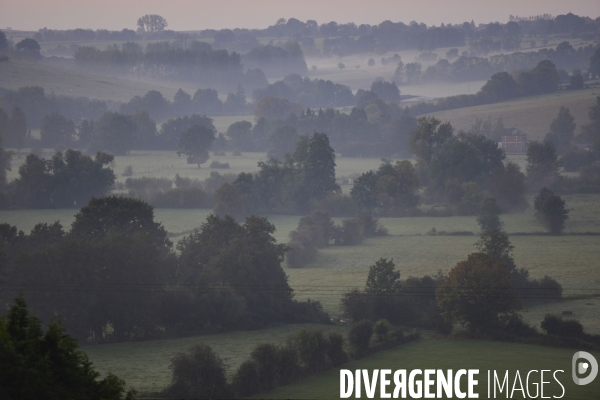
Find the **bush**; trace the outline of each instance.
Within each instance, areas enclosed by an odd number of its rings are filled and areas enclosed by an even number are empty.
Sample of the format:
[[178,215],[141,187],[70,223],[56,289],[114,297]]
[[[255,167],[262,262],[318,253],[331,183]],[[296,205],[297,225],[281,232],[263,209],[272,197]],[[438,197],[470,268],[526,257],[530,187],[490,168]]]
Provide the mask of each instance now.
[[360,244],[363,240],[363,233],[361,225],[357,218],[352,218],[350,219],[346,219],[342,221],[342,236],[340,244],[347,245],[356,245]]
[[542,329],[546,331],[550,335],[565,337],[570,337],[583,339],[586,336],[584,332],[583,327],[579,321],[572,319],[564,320],[559,317],[554,315],[547,314],[541,324]]
[[389,334],[391,329],[391,325],[386,319],[382,319],[378,321],[374,325],[373,329],[377,342],[384,342],[388,340]]
[[245,398],[253,395],[259,392],[260,389],[259,384],[259,379],[258,370],[255,362],[246,359],[239,367],[232,379],[232,384],[235,396],[239,398]]
[[365,354],[369,346],[371,338],[373,334],[373,322],[369,320],[363,320],[353,324],[350,329],[348,337],[349,342],[359,356]]
[[302,268],[311,261],[312,261],[317,253],[317,238],[313,237],[314,233],[311,235],[312,230],[303,230],[299,231],[294,231],[290,232],[291,240],[287,243],[288,249],[285,255],[287,266],[291,268]]
[[300,363],[304,370],[317,373],[330,368],[331,364],[327,356],[331,345],[329,337],[325,335],[323,331],[312,329],[301,329],[296,335],[294,339],[294,344],[297,349]]
[[230,169],[230,166],[228,162],[221,163],[221,162],[215,160],[211,162],[210,167],[212,169]]
[[183,398],[225,398],[230,396],[230,389],[227,382],[225,366],[223,362],[218,356],[209,346],[201,344],[191,347],[188,353],[181,353],[177,355],[172,359],[170,367],[173,373],[171,386],[166,390],[166,394],[172,397]]
[[278,385],[280,368],[279,361],[279,352],[277,346],[273,344],[260,344],[251,352],[250,359],[255,363],[258,376],[258,386],[260,391],[270,391]]
[[327,354],[333,366],[336,367],[348,361],[348,357],[344,350],[344,339],[341,333],[333,331],[330,331],[328,335],[329,343],[329,348]]
[[530,338],[539,336],[539,332],[535,328],[523,321],[520,315],[516,313],[512,313],[504,317],[501,321],[503,324],[504,331],[509,334],[522,338]]
[[383,225],[379,223],[379,219],[373,217],[370,213],[364,212],[360,212],[356,218],[358,221],[361,227],[365,237],[383,236],[387,236],[389,233],[387,229]]
[[557,235],[561,234],[564,228],[565,221],[568,219],[569,210],[565,210],[565,202],[559,195],[555,195],[552,191],[544,187],[540,191],[534,200],[534,206],[536,210],[536,216],[545,228],[549,230],[553,234]]
[[134,172],[133,166],[131,165],[127,165],[124,169],[123,173],[122,174],[123,177],[128,177],[133,176]]

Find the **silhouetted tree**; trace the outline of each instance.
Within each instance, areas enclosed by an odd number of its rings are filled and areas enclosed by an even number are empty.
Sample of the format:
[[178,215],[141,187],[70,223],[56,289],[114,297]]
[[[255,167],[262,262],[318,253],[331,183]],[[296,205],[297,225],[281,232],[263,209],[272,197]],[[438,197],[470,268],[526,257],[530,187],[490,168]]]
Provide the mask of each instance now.
[[536,216],[545,227],[552,233],[557,235],[562,233],[565,222],[568,218],[569,210],[565,209],[565,201],[560,196],[555,194],[550,190],[544,186],[539,192],[534,201],[534,207],[536,211]]
[[95,126],[93,139],[90,145],[92,149],[106,151],[113,154],[120,155],[127,154],[133,147],[136,127],[131,116],[121,114],[114,112],[107,112],[96,122]]
[[58,113],[54,112],[44,117],[40,133],[42,143],[47,147],[68,146],[75,140],[76,134],[75,123]]
[[187,163],[196,163],[199,169],[201,164],[206,162],[209,158],[209,154],[208,152],[215,139],[214,133],[209,129],[201,125],[194,125],[184,132],[182,134],[179,140],[179,146],[182,151],[177,153],[179,154],[184,153],[187,157]]
[[172,380],[171,384],[164,392],[171,397],[207,399],[216,398],[229,398],[231,394],[227,379],[225,364],[217,354],[207,345],[201,344],[193,346],[189,349],[188,353],[179,353],[171,360]]
[[139,18],[137,22],[138,27],[138,31],[144,33],[144,32],[153,33],[159,33],[163,32],[168,25],[167,21],[162,17],[158,15],[145,15]]
[[481,228],[483,232],[491,230],[496,230],[502,228],[502,223],[499,217],[501,210],[498,206],[494,198],[486,198],[483,202],[481,208],[477,221]]
[[135,392],[131,390],[127,391],[125,382],[111,373],[99,380],[100,374],[94,370],[85,353],[80,349],[75,339],[66,334],[65,328],[58,319],[53,320],[44,332],[41,321],[31,314],[23,297],[18,297],[6,315],[0,317],[0,378],[0,385],[3,394],[12,398],[26,399],[43,398],[51,400],[89,400],[101,398],[133,400]]
[[394,295],[398,293],[401,287],[400,278],[400,272],[395,270],[395,265],[392,260],[388,260],[384,258],[380,258],[375,264],[369,267],[369,272],[365,287],[365,293],[372,294],[379,296],[386,295]]
[[555,119],[551,123],[550,130],[545,137],[545,141],[549,141],[553,143],[559,155],[563,154],[570,149],[572,140],[573,140],[576,126],[575,120],[569,109],[561,106]]
[[503,263],[483,253],[473,253],[468,256],[467,260],[459,262],[450,272],[447,278],[436,290],[436,298],[443,315],[447,321],[460,323],[473,331],[486,331],[498,326],[500,315],[512,313],[520,308],[520,304],[511,286],[509,270]]
[[26,119],[25,115],[19,107],[13,107],[10,118],[8,121],[8,126],[6,139],[7,145],[15,148],[20,149],[24,147],[27,141],[27,132],[28,134]]
[[556,149],[553,143],[549,141],[542,142],[531,142],[527,149],[527,177],[530,183],[530,185],[539,187],[553,183],[558,174],[560,166]]

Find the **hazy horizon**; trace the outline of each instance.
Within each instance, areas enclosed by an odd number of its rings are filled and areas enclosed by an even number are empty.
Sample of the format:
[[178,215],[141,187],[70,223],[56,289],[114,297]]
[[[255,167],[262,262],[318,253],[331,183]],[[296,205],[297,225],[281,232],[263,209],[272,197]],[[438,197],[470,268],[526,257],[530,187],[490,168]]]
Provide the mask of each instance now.
[[229,0],[225,1],[209,0],[130,0],[126,2],[113,0],[53,0],[49,1],[33,0],[3,0],[0,6],[0,31],[9,27],[15,30],[64,29],[82,28],[120,30],[124,28],[136,29],[137,18],[146,14],[159,14],[168,20],[169,28],[178,31],[232,28],[264,28],[275,23],[278,18],[296,18],[303,21],[314,19],[320,24],[335,21],[339,23],[376,24],[386,20],[408,23],[412,20],[429,25],[452,24],[474,20],[476,24],[494,22],[507,22],[510,15],[529,16],[543,14],[561,15],[569,12],[596,19],[600,14],[600,2],[596,0],[575,0],[567,2],[551,2],[539,0],[526,1],[508,0],[501,2],[482,0],[456,0],[452,1],[430,0],[419,1],[395,0],[373,0],[367,3],[354,0],[336,1],[324,1],[307,0],[300,2],[284,0]]

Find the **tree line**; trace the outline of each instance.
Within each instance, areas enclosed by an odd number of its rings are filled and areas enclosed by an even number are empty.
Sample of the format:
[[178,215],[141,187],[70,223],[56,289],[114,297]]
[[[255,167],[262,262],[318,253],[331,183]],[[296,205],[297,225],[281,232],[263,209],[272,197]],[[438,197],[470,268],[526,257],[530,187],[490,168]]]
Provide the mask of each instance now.
[[[584,46],[575,49],[568,41],[560,43],[554,50],[545,48],[534,52],[515,52],[508,54],[500,54],[487,57],[479,57],[466,54],[459,57],[452,62],[447,59],[442,59],[427,68],[420,77],[421,82],[481,80],[487,79],[495,73],[518,71],[528,69],[544,60],[549,60],[554,63],[561,78],[561,82],[568,81],[568,71],[573,71],[573,75],[592,77],[592,65],[596,63],[594,59],[600,57],[600,53],[597,47],[592,45]],[[411,82],[419,81],[418,76],[410,78]]]
[[272,235],[275,229],[265,218],[251,216],[242,225],[230,217],[209,216],[199,229],[186,236],[177,243],[175,252],[167,232],[161,224],[154,221],[153,208],[142,200],[111,196],[94,198],[78,212],[69,230],[65,230],[60,223],[37,224],[28,235],[7,224],[0,225],[1,235],[3,302],[21,292],[38,317],[46,324],[58,315],[64,323],[68,333],[85,341],[95,342],[145,340],[154,338],[263,327],[276,322],[313,322],[327,320],[318,303],[295,301],[285,273],[281,266],[286,246],[276,242]]
[[241,84],[247,87],[264,87],[264,73],[259,70],[252,70],[244,71],[240,55],[234,52],[230,53],[225,50],[213,50],[204,46],[186,48],[176,47],[157,48],[152,46],[144,51],[136,42],[127,42],[120,46],[116,45],[109,46],[106,50],[100,50],[92,46],[80,46],[74,54],[75,63],[83,68],[101,71],[110,70],[116,73],[140,76],[156,79],[171,80],[190,80],[204,84],[221,87],[234,87]]

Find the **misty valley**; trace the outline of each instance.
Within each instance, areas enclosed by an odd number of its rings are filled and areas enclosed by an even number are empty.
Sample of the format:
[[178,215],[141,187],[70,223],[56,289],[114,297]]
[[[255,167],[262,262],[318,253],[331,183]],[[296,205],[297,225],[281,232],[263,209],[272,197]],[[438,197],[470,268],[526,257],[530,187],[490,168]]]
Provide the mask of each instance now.
[[[370,383],[368,371],[404,371],[395,392],[421,398],[407,378],[412,371],[469,371],[469,380],[443,381],[446,395],[465,392],[485,398],[490,389],[472,382],[475,371],[482,383],[489,369],[518,380],[526,370],[565,371],[551,382],[568,399],[594,399],[600,392],[600,379],[584,385],[571,378],[571,356],[577,351],[600,358],[600,16],[576,14],[512,16],[505,22],[475,23],[466,8],[463,23],[428,25],[422,22],[345,23],[281,18],[265,28],[171,30],[177,23],[156,14],[145,14],[124,29],[0,29],[0,399],[332,398],[386,395]],[[587,364],[576,373],[593,377]]]

